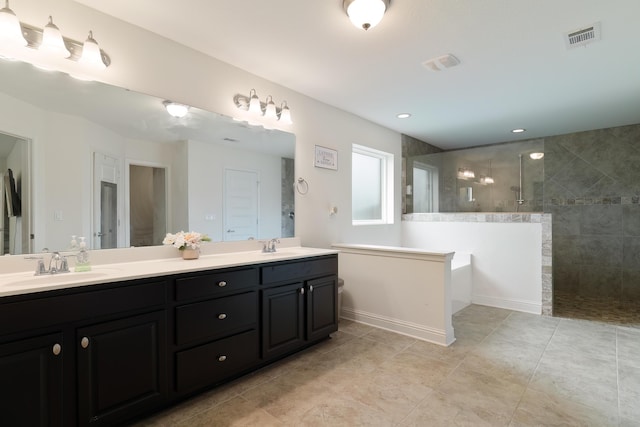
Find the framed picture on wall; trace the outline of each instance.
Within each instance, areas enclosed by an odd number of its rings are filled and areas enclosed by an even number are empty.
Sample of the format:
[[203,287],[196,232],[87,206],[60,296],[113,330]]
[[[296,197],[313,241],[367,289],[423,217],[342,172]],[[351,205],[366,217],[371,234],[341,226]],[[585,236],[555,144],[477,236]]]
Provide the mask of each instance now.
[[315,145],[315,167],[337,170],[338,166],[337,152],[338,151],[321,146]]

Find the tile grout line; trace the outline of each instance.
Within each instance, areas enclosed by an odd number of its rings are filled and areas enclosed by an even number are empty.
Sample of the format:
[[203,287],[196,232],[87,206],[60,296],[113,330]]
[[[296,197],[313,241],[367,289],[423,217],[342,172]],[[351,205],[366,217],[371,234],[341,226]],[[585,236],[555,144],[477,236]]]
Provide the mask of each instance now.
[[542,359],[547,351],[549,345],[556,334],[562,320],[561,318],[556,324],[553,333],[548,340],[546,345],[541,354],[535,368],[533,370],[524,388],[524,390],[518,401],[516,405],[513,413],[509,422],[509,426],[513,424],[513,420],[518,409],[523,400],[524,396],[529,389],[529,386],[536,373],[538,369]]
[[615,349],[616,353],[616,374],[617,396],[617,400],[618,414],[617,420],[619,426],[621,423],[621,397],[620,378],[620,374],[619,351],[619,327],[615,326],[616,340],[616,345]]

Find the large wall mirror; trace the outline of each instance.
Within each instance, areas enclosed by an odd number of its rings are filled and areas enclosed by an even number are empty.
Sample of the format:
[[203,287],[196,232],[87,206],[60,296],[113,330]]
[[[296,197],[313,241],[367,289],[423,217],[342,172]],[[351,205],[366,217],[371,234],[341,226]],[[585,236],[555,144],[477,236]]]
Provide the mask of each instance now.
[[[194,230],[208,234],[215,241],[294,237],[294,174],[295,138],[293,134],[251,125],[193,107],[182,119],[170,116],[164,107],[162,99],[95,82],[80,81],[61,73],[44,71],[20,62],[0,61],[0,172],[2,179],[2,254],[12,254],[67,249],[72,236],[83,236],[92,249],[158,245],[167,232]],[[17,211],[13,196],[21,200]]]

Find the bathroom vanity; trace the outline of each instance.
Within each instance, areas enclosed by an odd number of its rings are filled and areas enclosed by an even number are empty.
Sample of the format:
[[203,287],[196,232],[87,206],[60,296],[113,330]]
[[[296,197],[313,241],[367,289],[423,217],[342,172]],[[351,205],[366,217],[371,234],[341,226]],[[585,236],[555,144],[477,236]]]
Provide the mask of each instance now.
[[82,273],[70,273],[69,279],[54,279],[55,284],[18,291],[2,296],[2,286],[10,288],[14,282],[0,279],[0,395],[0,425],[25,426],[115,425],[145,415],[192,395],[242,375],[324,339],[337,329],[337,283],[338,261],[336,251],[302,248],[271,256],[257,253],[204,256],[195,261],[172,260],[146,261],[94,269],[84,281],[77,279]]

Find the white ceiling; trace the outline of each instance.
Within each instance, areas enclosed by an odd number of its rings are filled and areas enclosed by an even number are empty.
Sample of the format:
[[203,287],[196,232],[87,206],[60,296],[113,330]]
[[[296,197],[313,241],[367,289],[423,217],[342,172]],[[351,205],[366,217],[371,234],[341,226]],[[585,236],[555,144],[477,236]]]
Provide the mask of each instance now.
[[[352,26],[342,8],[342,0],[182,0],[178,2],[150,0],[76,0],[81,3],[156,33],[296,91],[389,128],[444,148],[457,148],[636,123],[640,123],[640,33],[637,29],[640,15],[640,0],[391,0],[390,8],[378,26],[366,32]],[[601,21],[602,39],[585,47],[566,49],[564,33],[590,25]],[[440,72],[429,71],[421,65],[423,61],[448,53],[455,55],[461,62],[460,66]],[[395,117],[400,112],[411,112],[412,118],[401,120]],[[528,131],[517,136],[509,131],[520,126]]]

